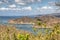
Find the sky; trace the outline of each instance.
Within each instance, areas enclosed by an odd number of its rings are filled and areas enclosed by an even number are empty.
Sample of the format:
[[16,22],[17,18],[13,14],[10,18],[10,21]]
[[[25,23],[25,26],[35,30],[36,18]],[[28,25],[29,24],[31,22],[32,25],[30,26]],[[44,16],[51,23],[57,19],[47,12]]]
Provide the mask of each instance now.
[[[60,13],[60,10],[58,6],[55,6],[55,2],[58,2],[58,0],[0,0],[0,16],[26,16],[35,15],[39,15],[44,14],[42,15],[46,14],[57,13],[55,12]],[[59,9],[58,11],[56,10]]]

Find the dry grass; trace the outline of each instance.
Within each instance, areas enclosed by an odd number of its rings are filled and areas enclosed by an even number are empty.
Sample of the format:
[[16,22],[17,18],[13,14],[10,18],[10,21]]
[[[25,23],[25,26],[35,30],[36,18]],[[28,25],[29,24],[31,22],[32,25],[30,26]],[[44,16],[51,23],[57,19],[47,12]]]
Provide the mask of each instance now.
[[60,40],[60,24],[56,24],[56,26],[55,24],[53,29],[52,27],[52,31],[49,35],[48,31],[49,30],[47,30],[45,35],[41,34],[43,33],[39,33],[36,35],[34,35],[26,31],[22,31],[18,30],[13,26],[5,25],[0,25],[0,40]]

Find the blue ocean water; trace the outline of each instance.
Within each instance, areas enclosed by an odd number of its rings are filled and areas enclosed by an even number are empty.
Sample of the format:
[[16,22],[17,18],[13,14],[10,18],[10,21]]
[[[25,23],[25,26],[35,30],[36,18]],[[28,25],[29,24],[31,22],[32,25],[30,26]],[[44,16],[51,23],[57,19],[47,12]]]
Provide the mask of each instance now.
[[12,19],[21,18],[21,16],[0,16],[0,23],[8,23],[8,21]]
[[[32,33],[37,34],[38,31],[39,33],[39,31],[43,33],[45,32],[43,31],[47,30],[44,28],[40,28],[36,29],[36,31],[35,33],[33,29],[35,28],[31,27],[34,25],[30,24],[9,24],[8,21],[12,19],[21,18],[23,16],[0,16],[0,24],[9,25],[14,25],[18,30],[22,30],[27,31]],[[33,18],[35,17],[30,17]],[[48,30],[50,29],[47,29]],[[49,32],[50,32],[51,31],[49,31]]]
[[[8,23],[8,20],[19,18],[22,18],[24,16],[0,16],[0,23]],[[29,16],[27,17],[34,18],[34,16],[33,16]]]

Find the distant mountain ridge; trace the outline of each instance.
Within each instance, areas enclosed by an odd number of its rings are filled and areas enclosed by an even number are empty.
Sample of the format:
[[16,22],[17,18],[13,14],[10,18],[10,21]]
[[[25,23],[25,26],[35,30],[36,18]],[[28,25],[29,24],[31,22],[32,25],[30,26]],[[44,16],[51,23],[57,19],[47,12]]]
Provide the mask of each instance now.
[[60,13],[53,13],[52,14],[48,14],[48,15],[57,16],[55,17],[60,17]]

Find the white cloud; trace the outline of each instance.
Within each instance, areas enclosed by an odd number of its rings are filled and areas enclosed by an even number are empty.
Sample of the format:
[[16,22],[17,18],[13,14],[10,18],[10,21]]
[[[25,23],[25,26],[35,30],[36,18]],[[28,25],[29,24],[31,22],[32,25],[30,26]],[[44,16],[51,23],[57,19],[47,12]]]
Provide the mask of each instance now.
[[22,10],[19,8],[6,8],[2,7],[1,9],[0,7],[0,10],[4,11],[13,10]]
[[52,10],[54,8],[50,6],[44,6],[36,9],[39,10]]
[[4,7],[0,8],[0,10],[3,10],[1,11],[6,10],[17,10],[24,11],[22,10],[31,11],[32,9],[29,5],[29,7],[17,8],[13,8],[9,7],[11,8],[6,8]]
[[0,1],[0,5],[2,3],[4,3]]
[[25,7],[21,9],[28,10],[32,10],[32,7],[28,6],[30,7]]
[[54,9],[52,7],[48,6],[45,6],[41,7],[41,9]]
[[27,5],[24,3],[17,3],[21,5]]
[[17,6],[14,4],[8,6],[11,8],[15,8]]
[[42,6],[44,7],[37,8],[37,11],[43,14],[47,14],[55,12],[56,9],[54,7],[48,6]]
[[41,0],[37,0],[40,2],[41,2]]
[[15,2],[25,2],[23,3],[28,2],[28,3],[31,2],[38,2],[42,0],[15,0]]
[[[37,2],[41,2],[41,0],[15,0],[16,3],[19,4],[23,5],[24,3],[26,5],[27,4]],[[21,4],[22,2],[23,4]]]
[[0,10],[8,10],[8,8],[6,8],[2,7],[1,9],[0,7]]

